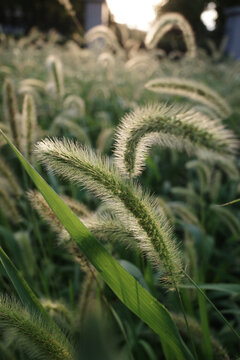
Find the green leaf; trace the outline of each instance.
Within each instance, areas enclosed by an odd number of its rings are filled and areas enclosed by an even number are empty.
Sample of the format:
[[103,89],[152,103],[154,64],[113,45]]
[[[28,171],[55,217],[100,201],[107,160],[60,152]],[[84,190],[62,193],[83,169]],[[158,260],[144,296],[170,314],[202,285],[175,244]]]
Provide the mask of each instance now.
[[82,251],[93,265],[99,272],[107,284],[122,302],[134,313],[160,336],[163,348],[167,353],[169,358],[181,360],[193,360],[193,357],[183,341],[167,309],[152,296],[125,270],[118,263],[96,239],[64,202],[45,181],[25,159],[4,133],[0,130],[2,134],[15,153],[34,183],[67,231]]
[[0,261],[5,270],[8,275],[24,306],[26,306],[29,311],[33,313],[38,314],[44,319],[53,323],[52,319],[50,317],[36,297],[21,274],[16,268],[12,262],[4,251],[0,245]]

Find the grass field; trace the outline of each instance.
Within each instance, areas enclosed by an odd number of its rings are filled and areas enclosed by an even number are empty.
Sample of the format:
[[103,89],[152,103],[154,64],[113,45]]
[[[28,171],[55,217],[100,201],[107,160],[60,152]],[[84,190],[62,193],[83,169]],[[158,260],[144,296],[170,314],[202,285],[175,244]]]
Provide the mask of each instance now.
[[121,360],[194,359],[237,359],[240,352],[240,243],[240,218],[239,203],[220,206],[240,197],[238,148],[240,107],[239,95],[240,77],[240,63],[224,56],[221,50],[212,47],[209,52],[195,47],[194,39],[180,18],[176,18],[186,42],[186,54],[175,50],[168,54],[156,47],[160,37],[166,33],[169,19],[163,21],[146,39],[147,49],[141,49],[137,41],[126,38],[121,47],[111,30],[97,28],[85,36],[89,47],[82,47],[74,40],[63,42],[61,37],[53,31],[46,35],[34,30],[26,37],[16,40],[0,35],[0,128],[5,135],[0,135],[0,282],[1,288],[0,309],[0,360],[47,359]]

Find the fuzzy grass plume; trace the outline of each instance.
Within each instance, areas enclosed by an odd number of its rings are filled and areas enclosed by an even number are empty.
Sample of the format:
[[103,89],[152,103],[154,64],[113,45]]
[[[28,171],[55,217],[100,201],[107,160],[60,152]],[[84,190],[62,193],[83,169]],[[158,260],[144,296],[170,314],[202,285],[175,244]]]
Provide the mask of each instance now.
[[175,28],[177,28],[181,31],[186,45],[187,51],[188,56],[192,57],[196,57],[196,44],[194,34],[190,24],[181,14],[172,12],[173,13],[167,13],[161,16],[150,29],[146,36],[145,40],[145,44],[147,48],[152,49],[156,46],[161,39],[166,35],[166,33]]
[[19,118],[17,101],[14,87],[13,82],[9,79],[5,79],[3,86],[3,107],[5,123],[8,125],[11,133],[12,138],[17,148],[20,149],[21,137],[21,132]]
[[219,117],[224,118],[228,117],[231,113],[231,109],[224,99],[218,94],[207,86],[205,84],[191,80],[181,78],[167,77],[162,78],[157,78],[148,82],[145,86],[145,88],[151,91],[162,94],[175,95],[185,97],[192,100],[200,103],[204,105],[213,110]]
[[26,94],[24,98],[23,104],[22,117],[22,123],[23,139],[22,141],[25,155],[30,161],[32,160],[33,146],[36,139],[36,131],[37,121],[35,103],[33,98],[30,94]]
[[41,162],[56,173],[69,181],[82,184],[85,188],[89,190],[108,204],[126,226],[135,233],[140,248],[156,266],[160,266],[164,268],[166,275],[166,279],[170,284],[175,285],[180,281],[182,269],[181,256],[171,230],[165,216],[157,211],[157,206],[154,199],[144,194],[141,189],[131,182],[122,180],[116,168],[109,163],[108,159],[99,157],[94,153],[71,141],[64,139],[60,141],[56,139],[47,139],[38,143],[36,147],[36,152]]
[[17,303],[7,298],[0,297],[0,327],[3,331],[8,333],[12,337],[13,335],[15,342],[15,346],[24,349],[27,354],[37,359],[62,360],[68,360],[73,359],[73,355],[66,342],[66,339],[58,333],[56,335],[55,327],[53,328],[48,324],[47,324],[39,317],[31,315],[21,306]]
[[136,176],[140,174],[144,167],[146,157],[153,144],[155,144],[180,150],[185,149],[189,151],[202,152],[211,151],[211,156],[222,157],[233,154],[238,146],[238,143],[231,131],[224,128],[224,126],[217,121],[211,120],[205,116],[192,110],[188,110],[184,107],[160,105],[153,105],[140,108],[124,117],[117,131],[116,137],[115,156],[117,165],[121,173],[126,176]]

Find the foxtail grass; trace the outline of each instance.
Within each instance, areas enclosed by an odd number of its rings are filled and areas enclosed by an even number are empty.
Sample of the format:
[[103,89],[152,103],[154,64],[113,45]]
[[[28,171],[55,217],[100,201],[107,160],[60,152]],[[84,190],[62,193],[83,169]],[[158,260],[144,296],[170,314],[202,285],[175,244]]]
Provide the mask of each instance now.
[[79,183],[92,192],[108,204],[111,209],[119,216],[123,224],[126,224],[128,228],[134,231],[140,248],[156,266],[161,266],[165,271],[166,277],[166,281],[174,285],[180,281],[182,267],[181,254],[177,246],[171,229],[164,215],[159,213],[156,209],[156,204],[154,199],[143,193],[141,189],[131,182],[122,180],[117,170],[107,159],[99,157],[91,151],[71,141],[64,139],[60,141],[56,139],[47,139],[38,143],[36,147],[36,152],[38,157],[45,166],[64,178],[76,183]]
[[238,146],[238,142],[233,133],[225,128],[218,120],[211,120],[207,117],[192,110],[188,110],[184,107],[160,105],[153,105],[139,108],[124,117],[116,133],[115,160],[121,174],[132,177],[141,174],[145,164],[145,159],[152,145],[155,144],[179,150],[184,150],[191,152],[208,154],[217,159],[228,157],[235,153]]
[[33,98],[31,95],[27,94],[24,98],[23,104],[22,117],[22,124],[23,138],[22,142],[24,146],[23,147],[23,151],[26,156],[30,161],[32,160],[33,148],[34,143],[36,140],[36,131],[37,121],[35,103]]
[[[71,238],[55,214],[51,209],[39,191],[28,191],[28,198],[32,206],[39,214],[50,226],[58,235],[59,244],[64,246],[67,250],[80,265],[83,271],[88,271],[91,266],[85,255],[81,251],[79,248]],[[74,213],[77,209],[77,215],[85,216],[88,214],[87,210],[84,206],[81,208],[80,204],[76,204],[77,202],[71,199],[70,202],[66,196],[64,199],[72,210]],[[71,208],[72,204],[74,206]]]
[[0,327],[5,333],[9,332],[9,335],[14,337],[15,345],[17,345],[24,350],[27,354],[36,358],[42,358],[54,360],[73,360],[73,355],[66,342],[64,336],[55,333],[55,327],[52,329],[50,324],[46,324],[42,319],[29,313],[17,303],[7,298],[0,298]]
[[21,131],[19,118],[17,101],[14,87],[13,82],[9,79],[5,79],[3,86],[3,106],[5,123],[8,125],[11,133],[12,138],[17,148],[20,149],[21,135]]
[[87,33],[85,35],[85,41],[88,43],[90,43],[97,40],[97,39],[102,38],[109,47],[118,52],[120,51],[120,46],[118,42],[118,40],[115,34],[109,27],[103,25],[100,25],[96,26],[87,31]]
[[177,28],[181,31],[186,45],[187,51],[188,56],[192,57],[196,57],[196,46],[195,37],[191,26],[189,23],[181,14],[172,12],[173,13],[167,13],[161,16],[150,29],[146,36],[145,40],[145,44],[147,48],[152,49],[157,46],[158,42],[166,35],[166,33],[173,29]]
[[227,117],[231,114],[231,110],[229,106],[225,100],[216,92],[203,83],[187,79],[171,77],[164,77],[162,78],[157,78],[148,82],[145,86],[145,88],[156,93],[174,95],[185,97],[189,99],[200,103],[210,108],[221,118]]

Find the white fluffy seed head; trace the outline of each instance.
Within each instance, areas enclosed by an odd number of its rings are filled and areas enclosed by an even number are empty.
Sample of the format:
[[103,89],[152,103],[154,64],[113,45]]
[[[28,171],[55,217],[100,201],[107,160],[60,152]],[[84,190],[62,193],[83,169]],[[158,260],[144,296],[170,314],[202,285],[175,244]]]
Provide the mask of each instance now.
[[114,165],[110,164],[108,159],[99,157],[91,151],[86,149],[71,141],[67,140],[60,141],[56,139],[46,139],[37,144],[36,150],[39,158],[47,167],[63,177],[73,182],[79,183],[103,200],[116,215],[127,229],[130,233],[134,233],[140,248],[156,266],[160,266],[164,268],[169,283],[174,284],[180,281],[182,267],[181,254],[176,244],[171,227],[163,214],[159,212],[159,206],[154,198],[144,193],[139,186],[131,181],[123,181]]

